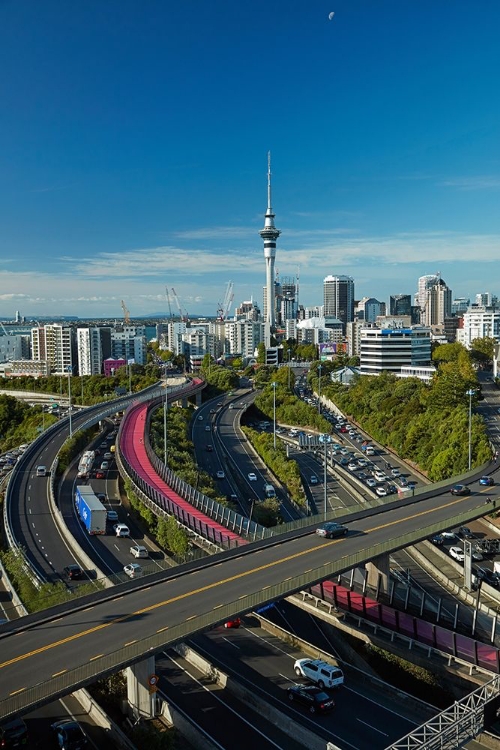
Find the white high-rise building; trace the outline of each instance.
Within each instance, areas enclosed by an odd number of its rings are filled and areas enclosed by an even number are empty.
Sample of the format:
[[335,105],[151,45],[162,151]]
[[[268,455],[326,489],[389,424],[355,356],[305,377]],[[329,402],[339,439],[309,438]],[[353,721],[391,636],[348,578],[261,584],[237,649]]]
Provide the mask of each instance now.
[[354,318],[354,281],[352,277],[340,275],[342,276],[327,276],[324,280],[324,314],[325,318],[336,318],[342,322],[345,331],[347,323],[351,322]]
[[31,330],[32,359],[47,362],[47,371],[52,374],[61,375],[66,375],[73,372],[72,341],[73,343],[73,329],[59,324],[48,324]]
[[98,375],[102,373],[102,364],[103,360],[101,338],[101,329],[98,327],[91,327],[87,328],[77,328],[77,348],[78,374],[82,376]]
[[451,316],[452,306],[452,292],[440,276],[435,283],[430,285],[426,288],[424,305],[421,308],[421,324],[427,326],[443,326],[445,319]]
[[240,355],[245,358],[251,358],[259,344],[264,341],[265,331],[265,324],[246,319],[234,321],[227,321],[225,324],[225,330],[226,350],[233,355]]
[[457,341],[461,343],[469,350],[475,338],[494,338],[500,342],[500,311],[492,307],[481,307],[471,306],[463,315],[463,327],[458,329],[456,333]]
[[146,341],[145,330],[144,326],[126,326],[126,325],[111,331],[111,357],[114,359],[125,359],[126,361],[133,360],[137,364],[143,365],[146,364],[147,343]]
[[268,348],[271,343],[271,336],[275,328],[275,273],[274,268],[276,252],[276,241],[281,232],[275,226],[274,221],[275,215],[273,212],[271,202],[271,157],[269,151],[268,156],[268,203],[265,215],[265,221],[264,228],[259,232],[264,242],[264,254],[266,262],[266,285],[265,324],[265,344]]
[[415,296],[414,300],[415,306],[419,307],[422,311],[424,309],[427,301],[427,293],[429,288],[433,286],[438,282],[440,278],[440,274],[430,274],[418,278],[418,290]]

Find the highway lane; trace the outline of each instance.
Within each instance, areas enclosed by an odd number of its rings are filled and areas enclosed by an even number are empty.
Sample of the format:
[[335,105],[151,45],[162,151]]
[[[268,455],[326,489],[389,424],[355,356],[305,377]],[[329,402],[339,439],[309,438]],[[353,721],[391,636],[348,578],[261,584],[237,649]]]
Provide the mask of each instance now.
[[[324,566],[326,575],[331,575],[331,566],[341,569],[343,556],[365,550],[370,545],[394,539],[397,546],[401,534],[450,517],[454,513],[467,509],[480,516],[484,508],[481,496],[459,497],[442,496],[419,501],[411,506],[399,504],[381,514],[358,520],[351,527],[360,532],[338,540],[324,541],[312,533],[259,549],[252,554],[240,553],[238,557],[227,559],[212,558],[209,565],[175,578],[165,575],[166,581],[156,584],[143,581],[144,587],[126,586],[113,590],[113,597],[80,611],[74,611],[15,635],[2,637],[2,660],[0,664],[0,699],[80,665],[84,665],[104,654],[112,654],[134,641],[158,634],[158,647],[169,642],[168,629],[178,624],[184,624],[201,613],[211,613],[212,621],[217,622],[217,611],[224,602],[234,602],[234,615],[242,609],[238,603],[246,594],[260,593],[275,584],[283,584],[283,595],[289,588],[286,583],[291,577]],[[10,626],[4,625],[0,630],[0,635]],[[99,672],[99,665],[94,663],[95,672]]]
[[227,689],[223,689],[209,677],[200,672],[172,649],[168,649],[156,657],[155,670],[160,677],[159,687],[168,700],[188,714],[190,719],[214,740],[222,750],[232,750],[237,743],[239,750],[253,750],[257,747],[267,750],[301,750],[303,745],[295,741],[251,708],[246,702],[239,700]]
[[[304,653],[262,629],[255,617],[246,617],[240,630],[225,632],[218,628],[190,641],[194,648],[234,677],[255,685],[255,691],[266,700],[278,700],[280,710],[344,750],[382,750],[389,744],[412,730],[421,723],[413,717],[404,716],[401,709],[402,700],[396,701],[381,691],[377,693],[361,680],[351,676],[340,690],[327,691],[334,698],[336,706],[332,715],[311,717],[301,706],[289,704],[286,693],[289,686],[308,682],[295,676],[293,666],[295,660],[307,657]],[[313,629],[307,614],[298,610],[296,619],[290,605],[287,620],[292,619],[298,626],[300,636],[308,640],[307,632]],[[302,628],[298,625],[302,617]]]

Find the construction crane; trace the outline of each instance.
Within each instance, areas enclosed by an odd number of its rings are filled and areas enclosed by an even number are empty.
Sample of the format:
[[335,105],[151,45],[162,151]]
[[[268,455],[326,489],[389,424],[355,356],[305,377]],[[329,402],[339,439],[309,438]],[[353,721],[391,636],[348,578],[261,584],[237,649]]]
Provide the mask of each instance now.
[[228,315],[230,307],[234,297],[233,290],[233,284],[230,280],[227,284],[224,298],[223,303],[219,301],[217,309],[217,320],[220,322],[224,322]]
[[177,307],[179,311],[180,318],[182,322],[187,322],[188,320],[188,314],[186,310],[183,311],[180,304],[179,299],[176,292],[174,288],[172,286],[171,290]]
[[121,300],[121,306],[123,311],[124,317],[124,321],[125,325],[129,325],[130,323],[130,313],[123,300]]
[[169,318],[172,322],[173,319],[173,316],[171,306],[170,297],[168,287],[165,287],[167,303],[168,303],[169,317]]

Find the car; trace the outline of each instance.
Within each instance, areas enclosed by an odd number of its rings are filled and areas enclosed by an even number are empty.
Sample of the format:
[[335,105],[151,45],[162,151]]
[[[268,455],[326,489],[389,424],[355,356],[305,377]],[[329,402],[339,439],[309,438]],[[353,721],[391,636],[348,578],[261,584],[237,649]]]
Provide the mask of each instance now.
[[107,501],[107,497],[105,493],[95,493],[96,496],[101,503],[106,503]]
[[442,534],[437,534],[431,537],[430,537],[429,541],[436,546],[441,546],[444,544],[445,538]]
[[375,488],[377,484],[376,480],[370,477],[366,481],[367,486],[371,488]]
[[489,476],[482,476],[479,480],[479,484],[485,486],[494,486],[495,482],[493,478]]
[[348,469],[351,471],[357,471],[359,467],[357,463],[358,462],[352,461],[348,463]]
[[205,429],[206,432],[210,432],[211,430],[211,426],[208,424],[206,424],[204,429]]
[[383,482],[387,480],[387,479],[386,475],[382,472],[378,470],[375,470],[374,473],[374,477],[377,481],[378,482]]
[[498,575],[488,568],[479,567],[472,570],[473,575],[477,576],[477,579],[482,581],[496,588],[499,588],[500,582]]
[[101,471],[105,471],[108,470],[109,466],[109,462],[107,461],[102,461],[102,462],[100,466]]
[[338,688],[342,686],[344,682],[344,676],[342,671],[338,666],[332,665],[319,659],[311,659],[303,658],[295,661],[294,666],[295,675],[304,677],[310,681],[315,683],[321,689],[330,688]]
[[55,723],[51,725],[51,729],[56,733],[57,746],[62,750],[80,750],[86,747],[88,743],[87,739],[79,723],[75,721],[68,721],[64,720]]
[[462,539],[473,539],[476,537],[475,536],[469,527],[465,526],[461,526],[458,531],[458,533]]
[[396,477],[395,478],[400,476],[400,472],[399,468],[396,467],[391,469],[391,473],[392,477]]
[[340,449],[340,453],[344,456],[346,456],[349,452],[349,451],[345,446]]
[[203,421],[203,417],[202,415],[198,415],[197,419],[199,420],[197,421]]
[[45,477],[46,475],[46,466],[40,465],[36,467],[36,476],[39,477]]
[[145,546],[141,545],[134,545],[130,547],[130,553],[136,558],[148,558],[149,556],[149,552],[147,548]]
[[216,478],[219,479],[224,479],[225,477],[225,472],[222,470],[218,470],[216,473]]
[[367,481],[365,480],[369,477],[368,476],[365,472],[361,471],[358,471],[357,474],[357,478],[362,481]]
[[105,473],[102,469],[98,469],[95,473],[95,478],[97,479],[101,479],[105,478]]
[[248,475],[248,480],[251,481],[257,481],[257,477],[255,473],[254,472],[250,472]]
[[241,624],[241,620],[238,616],[225,622],[223,627],[229,629],[234,628],[239,628]]
[[106,452],[105,454],[104,452],[103,459],[104,459],[108,461],[112,460],[113,456],[112,453],[108,452]]
[[105,442],[100,442],[102,443],[98,446],[102,449],[105,449],[106,451],[107,447],[107,442],[103,441]]
[[113,530],[116,536],[119,537],[129,537],[130,535],[130,531],[127,525],[122,523],[118,523],[113,526]]
[[449,530],[441,532],[441,536],[446,540],[451,540],[456,538],[456,536],[455,532],[451,530]]
[[22,718],[12,717],[5,720],[0,723],[0,748],[19,748],[28,746],[28,733],[26,725]]
[[316,686],[299,685],[295,685],[287,688],[287,693],[289,701],[295,701],[306,706],[311,714],[320,713],[326,713],[332,710],[335,706],[334,700],[326,693]]
[[398,490],[397,486],[393,484],[387,484],[386,487],[387,495],[396,494],[397,494]]
[[212,415],[217,413],[217,410],[215,409],[211,409],[210,412],[211,416]]
[[318,477],[315,475],[311,475],[310,480],[310,484],[313,485],[317,485],[318,483]]
[[456,484],[458,485],[453,486],[450,491],[453,496],[466,496],[470,494],[470,490],[468,486],[460,484]]
[[457,546],[453,546],[449,548],[449,553],[452,558],[459,562],[463,562],[465,558],[465,556],[464,552],[462,548]]
[[348,528],[345,526],[336,522],[328,522],[324,523],[316,529],[316,534],[322,537],[327,538],[334,538],[344,536],[346,536],[348,532]]
[[406,487],[408,486],[408,482],[406,478],[403,476],[399,476],[398,479],[399,485],[402,487]]
[[376,494],[380,497],[384,497],[388,495],[386,488],[382,486],[377,486],[375,489]]
[[208,452],[213,452],[213,446],[209,444],[205,446],[205,450]]
[[106,518],[107,522],[118,522],[118,515],[117,511],[111,510],[107,510],[106,513]]
[[123,567],[123,572],[131,578],[141,577],[143,571],[141,565],[137,563],[129,563]]
[[84,572],[80,566],[76,564],[70,564],[63,569],[65,576],[70,580],[74,580],[83,578]]
[[476,549],[472,548],[471,550],[471,554],[472,560],[477,561],[482,561],[484,558],[482,552]]

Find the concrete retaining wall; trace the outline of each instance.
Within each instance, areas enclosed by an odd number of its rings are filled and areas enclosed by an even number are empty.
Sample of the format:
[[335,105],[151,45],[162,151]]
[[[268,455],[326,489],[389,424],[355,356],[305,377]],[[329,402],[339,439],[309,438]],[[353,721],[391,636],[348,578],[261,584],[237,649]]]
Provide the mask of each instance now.
[[116,746],[125,750],[136,750],[136,746],[132,742],[112,720],[108,716],[102,708],[97,704],[89,693],[85,689],[81,689],[73,693],[73,697],[78,701],[81,706],[83,711],[89,716],[96,725],[106,730]]

